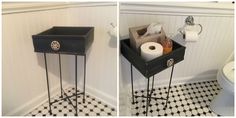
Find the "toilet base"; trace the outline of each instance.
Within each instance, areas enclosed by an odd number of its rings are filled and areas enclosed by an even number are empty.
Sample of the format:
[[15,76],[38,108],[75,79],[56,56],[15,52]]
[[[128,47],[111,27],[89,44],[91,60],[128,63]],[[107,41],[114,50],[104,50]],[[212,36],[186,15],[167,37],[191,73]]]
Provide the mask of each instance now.
[[219,115],[226,116],[234,116],[234,94],[231,93],[222,89],[219,93],[213,100],[210,105],[211,110],[215,113]]

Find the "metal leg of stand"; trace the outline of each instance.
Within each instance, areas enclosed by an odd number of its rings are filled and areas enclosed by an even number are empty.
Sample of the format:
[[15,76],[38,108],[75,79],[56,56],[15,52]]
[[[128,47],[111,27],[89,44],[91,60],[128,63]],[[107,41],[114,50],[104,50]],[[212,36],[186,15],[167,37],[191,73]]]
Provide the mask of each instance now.
[[147,89],[147,93],[146,106],[146,117],[148,114],[149,102],[149,79],[148,77]]
[[132,63],[130,67],[131,67],[131,81],[132,93],[132,104],[134,104],[134,94],[133,90],[134,92],[133,87],[133,74]]
[[155,90],[153,90],[154,84],[154,76],[153,74],[152,85],[151,92],[149,96],[149,103],[150,103],[153,91]]
[[152,89],[151,89],[153,92],[154,82],[154,76],[153,74],[152,85]]
[[59,53],[59,62],[60,76],[60,84],[61,94],[61,98],[63,98],[63,91],[62,84],[62,80],[61,67],[61,55]]
[[49,107],[49,111],[50,115],[52,115],[51,106],[50,94],[50,90],[48,77],[48,73],[47,64],[46,53],[44,53],[44,59],[45,63],[46,75],[47,85],[48,95]]
[[84,56],[84,79],[83,92],[83,103],[85,103],[85,91],[86,77],[86,53]]
[[170,78],[168,89],[167,95],[165,108],[167,108],[167,107],[169,96],[170,89],[172,78],[174,68],[174,64],[173,63],[172,68]]
[[78,112],[77,107],[78,109],[77,104],[78,104],[77,101],[77,55],[75,55],[75,90],[76,102],[75,106],[76,104],[76,110],[75,108],[76,112],[75,116],[79,115],[78,114]]

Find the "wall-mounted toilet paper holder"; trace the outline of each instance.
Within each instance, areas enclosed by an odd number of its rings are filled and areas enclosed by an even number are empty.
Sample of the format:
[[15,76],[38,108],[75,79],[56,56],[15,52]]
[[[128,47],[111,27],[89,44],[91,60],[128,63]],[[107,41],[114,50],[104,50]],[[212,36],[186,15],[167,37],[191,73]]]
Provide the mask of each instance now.
[[203,28],[201,24],[196,24],[195,25],[193,16],[188,16],[185,20],[185,26],[184,24],[183,29],[182,27],[179,31],[181,34],[185,35],[184,29],[188,26],[192,26],[197,25],[200,27],[200,31],[199,31],[198,35],[201,34]]

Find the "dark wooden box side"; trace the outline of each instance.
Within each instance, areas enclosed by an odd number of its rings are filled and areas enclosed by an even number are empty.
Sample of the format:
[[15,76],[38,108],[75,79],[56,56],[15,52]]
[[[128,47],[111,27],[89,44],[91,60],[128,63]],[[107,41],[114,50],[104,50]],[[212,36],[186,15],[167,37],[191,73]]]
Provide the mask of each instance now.
[[129,41],[129,39],[126,39],[121,41],[121,52],[136,68],[147,78],[152,76],[156,74],[157,73],[161,72],[163,70],[168,68],[167,65],[167,60],[171,59],[172,57],[174,60],[174,62],[175,64],[183,60],[184,58],[185,51],[185,47],[181,45],[174,41],[173,42],[173,51],[167,54],[161,56],[157,58],[147,62],[144,61],[138,52],[134,51],[130,46]]
[[139,54],[138,56],[138,52],[137,54],[133,49],[130,48],[130,44],[129,39],[124,39],[126,40],[121,40],[120,43],[121,48],[121,52],[126,59],[134,66],[144,75],[145,73],[145,71],[143,71],[145,68],[145,62],[142,58],[141,59]]
[[[94,27],[54,27],[50,29],[49,29],[38,34],[32,36],[34,48],[35,53],[36,52],[55,53],[69,54],[80,55],[84,55],[93,42],[94,38]],[[56,51],[54,51],[52,50],[50,45],[52,41],[54,41],[55,40],[60,42],[61,46],[60,50]],[[82,28],[84,29],[79,29]]]
[[[85,51],[84,42],[85,42],[84,37],[71,37],[63,36],[65,37],[59,36],[40,36],[34,35],[33,38],[34,51],[36,52],[53,53],[73,54],[78,55],[83,55]],[[60,42],[61,46],[60,50],[56,51],[53,51],[50,46],[52,41],[53,41],[56,40]],[[72,43],[67,43],[69,42],[74,42]],[[82,40],[78,40],[78,38],[80,39]]]
[[73,27],[59,26],[55,26],[51,28],[36,35],[61,35],[76,36],[84,36],[88,35],[88,34],[92,28],[93,29],[95,28],[93,27]]
[[87,34],[86,37],[88,40],[85,40],[85,52],[90,48],[94,40],[94,28],[93,26]]

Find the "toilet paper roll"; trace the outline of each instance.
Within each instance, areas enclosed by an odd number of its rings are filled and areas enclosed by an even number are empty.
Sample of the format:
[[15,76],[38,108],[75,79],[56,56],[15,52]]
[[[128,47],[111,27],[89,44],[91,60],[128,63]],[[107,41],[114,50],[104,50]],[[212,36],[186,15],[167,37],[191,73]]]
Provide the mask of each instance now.
[[140,48],[141,48],[141,54],[142,58],[146,61],[149,61],[162,55],[163,53],[163,49],[162,45],[158,44],[160,43],[152,42],[147,42],[143,44],[142,44]]
[[190,31],[186,30],[185,33],[185,41],[188,41],[193,42],[197,41],[199,37],[198,32],[199,31]]

